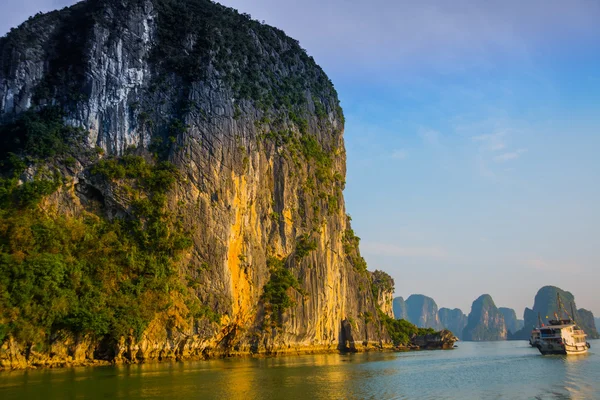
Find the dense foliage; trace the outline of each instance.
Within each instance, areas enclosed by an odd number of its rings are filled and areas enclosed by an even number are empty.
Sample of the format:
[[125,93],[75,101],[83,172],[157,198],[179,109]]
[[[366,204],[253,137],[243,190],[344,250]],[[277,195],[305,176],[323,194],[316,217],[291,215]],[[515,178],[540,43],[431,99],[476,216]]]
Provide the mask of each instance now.
[[292,110],[295,106],[304,105],[308,102],[306,91],[312,93],[317,112],[323,116],[325,108],[342,114],[338,103],[330,104],[328,99],[338,99],[331,82],[322,70],[297,42],[278,29],[255,21],[247,14],[240,14],[237,10],[216,4],[209,0],[162,0],[155,2],[158,13],[158,42],[152,57],[165,72],[174,72],[187,81],[197,81],[205,79],[209,63],[232,88],[237,98],[252,99],[265,109],[272,107]]
[[[54,173],[55,179],[49,181],[44,174],[34,180],[20,184],[16,178],[20,171],[15,170],[1,181],[0,189],[0,306],[0,341],[10,334],[23,343],[46,343],[50,336],[59,330],[117,338],[129,334],[139,336],[155,315],[170,305],[172,291],[181,291],[192,312],[201,315],[206,313],[180,284],[176,273],[176,264],[192,243],[172,212],[167,208],[167,194],[178,178],[177,170],[171,164],[147,162],[143,157],[129,155],[121,158],[101,160],[91,170],[92,175],[126,191],[131,201],[128,218],[109,220],[89,210],[72,217],[38,207],[39,200],[59,189],[62,184],[59,172]],[[13,126],[22,127],[24,140],[13,148],[21,163],[43,153],[48,157],[61,151],[63,143],[59,141],[30,141],[31,136],[52,138],[56,134],[64,131],[53,124],[45,125],[35,116],[27,114]],[[19,163],[13,162],[11,168]]]
[[295,256],[296,260],[300,260],[307,256],[310,252],[316,250],[318,246],[316,238],[311,238],[309,234],[305,234],[298,237],[295,250]]
[[356,270],[360,272],[367,272],[367,266],[366,262],[363,257],[359,253],[359,248],[360,238],[356,235],[352,229],[348,229],[344,232],[343,241],[343,246],[346,256]]
[[272,323],[275,325],[281,324],[282,313],[296,304],[288,294],[290,288],[294,289],[302,294],[298,281],[288,268],[286,268],[286,260],[273,257],[269,257],[267,264],[270,270],[270,280],[265,284],[261,298],[265,305],[266,310],[269,314]]
[[395,319],[388,316],[380,311],[379,315],[395,346],[409,344],[413,335],[419,335],[434,334],[435,330],[431,328],[419,328],[413,324],[403,319]]
[[394,290],[394,280],[390,275],[383,271],[379,270],[376,270],[372,273],[371,280],[372,278],[371,289],[374,297],[377,298],[380,293],[388,293],[392,294]]
[[37,112],[30,110],[23,113],[15,121],[0,126],[0,166],[4,174],[12,172],[19,172],[27,165],[24,163],[39,160],[51,160],[63,157],[62,163],[66,161],[65,157],[77,144],[82,142],[84,137],[81,129],[63,124],[64,113],[59,109],[54,107],[48,107]]

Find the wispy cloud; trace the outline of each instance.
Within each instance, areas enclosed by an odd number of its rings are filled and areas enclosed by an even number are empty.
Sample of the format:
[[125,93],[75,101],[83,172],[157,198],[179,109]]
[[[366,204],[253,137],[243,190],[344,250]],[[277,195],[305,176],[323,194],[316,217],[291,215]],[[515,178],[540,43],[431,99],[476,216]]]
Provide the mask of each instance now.
[[360,248],[363,253],[368,254],[407,258],[417,258],[440,259],[448,258],[449,254],[447,250],[439,247],[404,247],[393,244],[374,242],[366,242],[361,244]]
[[544,272],[565,272],[563,271],[577,272],[582,270],[582,266],[577,263],[572,261],[558,260],[554,260],[550,261],[540,257],[536,256],[525,260],[523,264],[527,267],[534,270]]
[[418,133],[421,138],[426,144],[435,146],[439,146],[440,144],[440,136],[441,136],[439,132],[435,130],[426,128],[422,128]]
[[494,157],[494,161],[497,162],[506,162],[512,160],[518,159],[521,155],[527,152],[527,149],[520,149],[513,151],[504,153]]
[[407,158],[408,156],[408,151],[404,149],[398,149],[393,151],[391,157],[394,159],[399,160],[403,160]]
[[526,260],[524,264],[530,268],[535,270],[542,271],[546,270],[549,266],[547,262],[539,258],[535,258],[527,260]]
[[479,135],[471,137],[473,141],[481,143],[483,148],[486,150],[493,151],[493,152],[502,150],[507,147],[505,140],[506,136],[506,132],[498,132],[496,133]]

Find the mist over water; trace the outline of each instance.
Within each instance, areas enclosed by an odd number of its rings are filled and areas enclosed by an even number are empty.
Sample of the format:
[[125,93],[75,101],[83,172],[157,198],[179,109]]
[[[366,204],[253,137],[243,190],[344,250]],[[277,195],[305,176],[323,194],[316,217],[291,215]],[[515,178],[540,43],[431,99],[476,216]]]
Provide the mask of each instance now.
[[457,349],[446,351],[428,351],[401,353],[332,354],[258,359],[229,359],[198,362],[153,364],[107,367],[20,371],[0,373],[0,399],[104,399],[108,398],[129,399],[262,399],[459,399],[477,398],[486,399],[587,399],[600,398],[600,341],[591,341],[592,349],[589,354],[581,356],[542,356],[524,342],[459,342]]

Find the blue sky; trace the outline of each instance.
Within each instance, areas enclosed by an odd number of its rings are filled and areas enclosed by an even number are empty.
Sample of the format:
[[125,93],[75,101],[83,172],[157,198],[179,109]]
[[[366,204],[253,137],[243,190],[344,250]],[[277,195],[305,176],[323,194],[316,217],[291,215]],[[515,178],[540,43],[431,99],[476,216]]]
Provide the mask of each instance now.
[[[347,119],[345,136],[348,160],[346,203],[370,269],[384,269],[395,278],[397,295],[420,293],[433,297],[440,307],[458,307],[468,314],[472,301],[483,293],[491,294],[497,305],[515,308],[519,316],[541,286],[551,284],[573,292],[579,305],[600,314],[598,287],[600,280],[600,165],[597,154],[600,148],[600,21],[600,3],[591,1],[476,1],[306,0],[302,2],[278,0],[222,0],[226,4],[280,28],[297,39],[327,72],[338,90]],[[0,18],[0,33],[39,10],[64,6],[68,1],[29,0],[25,1],[5,0]]]

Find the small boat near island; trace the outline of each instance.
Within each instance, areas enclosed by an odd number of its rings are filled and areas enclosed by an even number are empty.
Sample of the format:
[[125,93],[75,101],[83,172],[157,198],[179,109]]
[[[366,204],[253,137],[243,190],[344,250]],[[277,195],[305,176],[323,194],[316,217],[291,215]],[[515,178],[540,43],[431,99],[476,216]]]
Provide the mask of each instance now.
[[539,327],[532,329],[530,340],[529,338],[529,344],[533,347],[537,347],[539,343],[540,336],[541,336]]
[[[564,308],[558,294],[557,299],[559,312],[564,311],[568,318],[563,319],[555,312],[555,319],[549,320],[547,326],[542,325],[538,328],[539,332],[539,337],[536,346],[542,355],[568,355],[583,354],[587,352],[591,346],[586,340],[587,336],[585,332],[577,325],[574,319]],[[534,337],[534,329],[530,342],[531,344]]]
[[540,327],[543,327],[544,325],[542,322],[540,313],[538,313],[538,325],[532,330],[531,335],[529,341],[530,346],[535,347],[537,348],[539,343],[540,335]]

